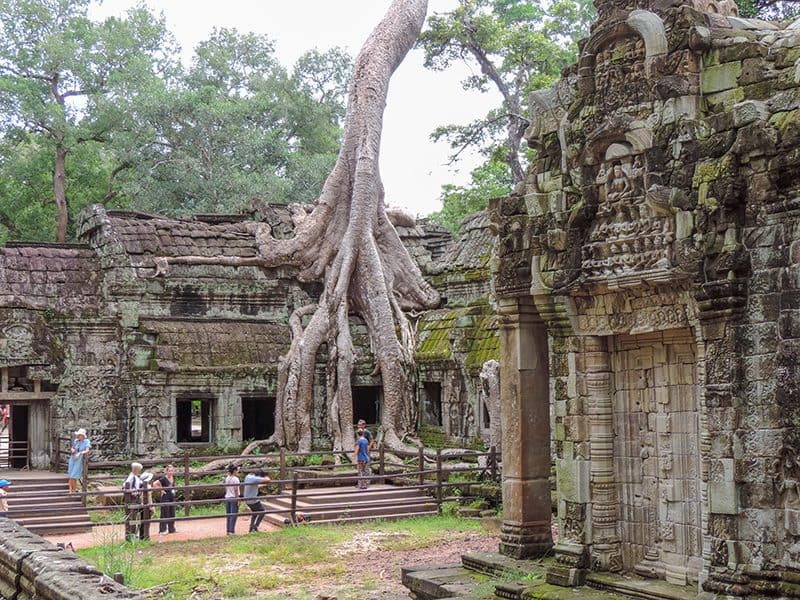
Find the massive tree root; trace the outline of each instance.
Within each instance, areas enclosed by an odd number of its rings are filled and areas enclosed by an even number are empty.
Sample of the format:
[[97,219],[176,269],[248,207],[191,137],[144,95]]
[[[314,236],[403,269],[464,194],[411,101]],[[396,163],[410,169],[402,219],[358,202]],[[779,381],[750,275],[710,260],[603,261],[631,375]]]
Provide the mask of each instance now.
[[301,281],[324,281],[324,290],[317,305],[298,308],[291,316],[292,343],[279,368],[277,426],[273,442],[302,451],[310,450],[312,405],[316,357],[321,344],[328,344],[327,383],[329,425],[335,450],[350,449],[353,432],[351,376],[354,356],[347,315],[352,311],[361,315],[368,329],[377,369],[381,375],[384,393],[381,433],[385,446],[401,447],[401,435],[414,425],[410,420],[413,391],[413,334],[403,311],[428,309],[439,304],[438,293],[424,280],[386,214],[378,163],[383,114],[391,75],[413,45],[423,25],[427,9],[427,0],[395,0],[358,55],[350,91],[342,145],[337,161],[312,211],[294,210],[295,236],[288,240],[273,239],[268,225],[260,225],[257,234],[262,259],[270,266],[294,265],[299,271]]
[[[358,313],[367,325],[372,349],[384,391],[380,437],[387,448],[401,449],[403,435],[413,428],[414,335],[404,311],[418,311],[439,305],[439,295],[424,279],[388,218],[378,166],[383,115],[390,78],[418,37],[427,12],[427,0],[394,0],[384,17],[367,40],[356,59],[350,90],[341,149],[336,163],[311,211],[300,205],[291,206],[295,235],[289,239],[276,239],[265,222],[254,226],[260,256],[251,258],[186,256],[167,259],[169,263],[251,265],[273,267],[288,266],[297,268],[299,280],[325,283],[318,304],[296,308],[290,316],[291,346],[279,365],[275,435],[260,444],[275,444],[304,452],[311,448],[311,420],[316,358],[321,344],[328,345],[327,381],[328,425],[333,437],[333,451],[351,450],[354,437],[351,380],[354,353],[349,327],[349,313]],[[166,275],[169,266],[164,258],[156,260],[155,276]]]

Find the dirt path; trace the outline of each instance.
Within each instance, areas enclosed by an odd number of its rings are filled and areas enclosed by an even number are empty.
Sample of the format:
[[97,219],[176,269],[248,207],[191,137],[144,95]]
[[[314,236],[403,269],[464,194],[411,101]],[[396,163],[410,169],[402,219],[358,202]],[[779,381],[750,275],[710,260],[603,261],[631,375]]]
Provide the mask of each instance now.
[[[181,521],[176,524],[177,533],[159,536],[157,524],[151,527],[151,540],[155,543],[162,543],[191,540],[205,539],[225,536],[225,515],[187,521]],[[59,535],[48,535],[43,537],[54,543],[71,543],[76,550],[110,543],[114,541],[121,541],[124,537],[124,525],[94,527],[91,532]],[[237,534],[246,535],[249,527],[249,515],[245,512],[239,517],[236,528]],[[260,531],[275,531],[278,527],[263,522],[260,527]]]

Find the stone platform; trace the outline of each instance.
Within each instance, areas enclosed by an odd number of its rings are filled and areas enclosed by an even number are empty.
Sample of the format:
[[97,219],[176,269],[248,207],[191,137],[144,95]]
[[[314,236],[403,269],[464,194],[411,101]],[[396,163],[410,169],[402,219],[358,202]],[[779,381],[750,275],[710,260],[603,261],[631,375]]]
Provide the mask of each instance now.
[[551,600],[608,600],[622,598],[636,598],[658,600],[687,600],[698,597],[694,588],[674,586],[663,581],[610,574],[593,573],[588,577],[587,586],[570,588],[548,584],[545,579],[545,572],[554,559],[545,559],[536,561],[511,559],[498,553],[469,553],[462,556],[461,564],[404,568],[402,572],[402,582],[410,591],[410,596],[416,600],[427,600],[453,598],[463,600],[499,598],[514,600],[546,599]]

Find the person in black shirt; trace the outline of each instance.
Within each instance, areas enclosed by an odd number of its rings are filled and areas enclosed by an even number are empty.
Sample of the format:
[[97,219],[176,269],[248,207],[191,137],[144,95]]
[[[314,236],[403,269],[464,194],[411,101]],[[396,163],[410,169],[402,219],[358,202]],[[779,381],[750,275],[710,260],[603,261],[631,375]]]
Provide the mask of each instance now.
[[172,464],[168,464],[165,470],[165,474],[155,480],[152,486],[155,501],[162,503],[160,507],[159,526],[159,536],[168,533],[176,533],[175,524],[175,468]]

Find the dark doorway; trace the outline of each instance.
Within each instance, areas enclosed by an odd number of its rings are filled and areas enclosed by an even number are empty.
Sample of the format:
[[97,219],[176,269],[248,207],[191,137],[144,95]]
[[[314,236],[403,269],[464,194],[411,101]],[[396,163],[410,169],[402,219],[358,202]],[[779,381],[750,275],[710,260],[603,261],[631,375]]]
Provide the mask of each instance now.
[[211,442],[211,427],[213,399],[177,399],[176,404],[176,413],[177,443],[206,443]]
[[352,388],[353,408],[353,416],[356,421],[363,419],[369,425],[374,425],[380,423],[381,388],[378,386],[355,386]]
[[9,452],[9,461],[11,468],[15,468],[19,469],[28,467],[29,435],[29,406],[20,404],[12,404],[10,410],[9,429],[10,427]]
[[259,440],[268,438],[275,432],[275,415],[276,399],[272,397],[244,397],[242,400],[242,436],[243,440]]
[[483,399],[481,402],[481,414],[482,416],[481,421],[483,430],[487,430],[490,429],[491,423],[490,415],[488,406]]
[[422,424],[430,426],[442,426],[443,422],[442,417],[441,386],[441,382],[423,382],[423,389]]

